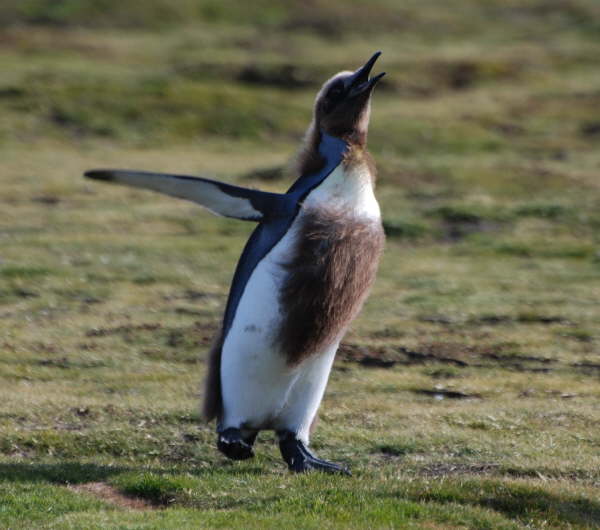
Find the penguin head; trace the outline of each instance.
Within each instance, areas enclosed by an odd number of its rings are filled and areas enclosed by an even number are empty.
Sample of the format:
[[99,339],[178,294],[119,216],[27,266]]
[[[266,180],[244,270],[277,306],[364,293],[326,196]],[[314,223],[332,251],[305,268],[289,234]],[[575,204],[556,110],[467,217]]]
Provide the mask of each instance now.
[[314,114],[314,121],[316,128],[332,136],[341,138],[351,143],[365,144],[366,140],[370,111],[370,101],[372,90],[379,80],[384,76],[385,72],[370,78],[371,69],[382,52],[378,51],[361,67],[354,72],[344,71],[337,74],[325,83],[316,98]]

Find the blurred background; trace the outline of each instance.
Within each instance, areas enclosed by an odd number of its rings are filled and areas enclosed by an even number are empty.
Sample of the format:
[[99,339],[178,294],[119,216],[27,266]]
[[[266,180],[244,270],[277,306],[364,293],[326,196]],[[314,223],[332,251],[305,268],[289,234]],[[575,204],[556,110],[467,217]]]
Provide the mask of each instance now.
[[[378,194],[389,240],[372,297],[341,347],[326,398],[316,444],[337,458],[332,445],[346,448],[343,457],[367,473],[398,462],[421,476],[453,469],[522,477],[561,476],[558,492],[574,477],[598,485],[600,327],[600,4],[597,0],[333,0],[236,2],[228,0],[1,0],[0,15],[0,457],[6,459],[89,459],[103,463],[212,466],[217,460],[211,427],[198,426],[197,405],[204,355],[219,320],[235,264],[251,224],[214,218],[192,204],[146,192],[83,181],[82,172],[93,167],[131,168],[202,175],[283,192],[296,177],[287,168],[311,118],[314,96],[323,82],[339,70],[357,68],[377,50],[384,51],[375,70],[388,72],[374,93],[369,145],[379,167]],[[252,463],[266,471],[278,457]],[[576,503],[566,521],[579,522]]]
[[[384,271],[394,272],[400,258],[425,255],[432,259],[464,256],[505,264],[514,280],[521,276],[512,269],[550,259],[571,275],[582,266],[579,276],[597,273],[600,218],[600,5],[594,0],[533,0],[389,1],[231,2],[227,1],[5,0],[0,7],[0,116],[2,256],[6,286],[1,292],[6,304],[63,304],[70,300],[52,290],[54,273],[80,261],[96,271],[84,270],[85,290],[101,288],[91,280],[104,265],[95,254],[131,244],[130,234],[139,234],[139,243],[165,251],[155,236],[178,234],[197,245],[213,240],[232,263],[249,226],[210,218],[187,204],[133,190],[108,188],[84,182],[79,176],[87,168],[107,166],[206,175],[282,192],[296,176],[286,170],[310,121],[314,96],[324,80],[341,69],[355,69],[378,48],[384,51],[376,69],[389,72],[375,93],[369,144],[379,166],[379,191],[390,248]],[[462,314],[497,311],[479,306],[479,287],[445,296],[430,285],[426,295],[417,295],[408,314],[400,291],[382,296],[381,308],[390,307],[391,326],[418,315],[442,312],[440,301],[463,302]],[[147,261],[141,271],[139,255],[118,266],[157,284],[164,258]],[[217,282],[223,290],[229,281],[230,262]],[[198,282],[197,269],[180,273]],[[234,239],[217,239],[222,229]],[[397,284],[397,289],[416,288],[414,284]]]

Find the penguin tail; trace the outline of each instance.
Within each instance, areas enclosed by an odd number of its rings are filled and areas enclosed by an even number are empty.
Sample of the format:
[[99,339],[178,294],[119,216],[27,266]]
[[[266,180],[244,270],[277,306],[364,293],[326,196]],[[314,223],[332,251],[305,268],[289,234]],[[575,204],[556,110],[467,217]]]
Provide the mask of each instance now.
[[221,416],[222,408],[222,399],[220,370],[222,350],[224,339],[222,330],[219,330],[208,353],[208,368],[205,383],[204,396],[202,410],[202,414],[203,418],[207,423]]

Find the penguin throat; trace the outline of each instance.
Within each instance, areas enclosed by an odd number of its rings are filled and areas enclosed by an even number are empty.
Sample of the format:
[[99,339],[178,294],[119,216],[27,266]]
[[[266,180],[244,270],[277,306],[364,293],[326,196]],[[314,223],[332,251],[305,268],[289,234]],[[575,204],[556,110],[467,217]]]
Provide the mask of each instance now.
[[349,146],[347,142],[340,138],[332,136],[323,131],[320,131],[320,140],[318,146],[318,150],[321,156],[326,159],[326,163],[330,163],[339,159],[342,159]]
[[328,167],[332,168],[341,162],[349,146],[343,139],[331,135],[322,130],[317,128],[312,124],[307,133],[304,147],[300,153],[298,159],[297,171],[301,178],[319,174]]

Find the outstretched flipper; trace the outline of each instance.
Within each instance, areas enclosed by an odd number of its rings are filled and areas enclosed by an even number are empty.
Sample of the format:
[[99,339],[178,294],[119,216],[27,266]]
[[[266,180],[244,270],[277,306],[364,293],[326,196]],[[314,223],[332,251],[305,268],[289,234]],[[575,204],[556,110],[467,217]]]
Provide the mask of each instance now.
[[233,218],[258,222],[287,215],[293,206],[289,196],[240,187],[213,180],[197,177],[139,171],[104,169],[96,169],[85,172],[85,176],[92,179],[100,180],[148,189],[197,203],[218,215]]

